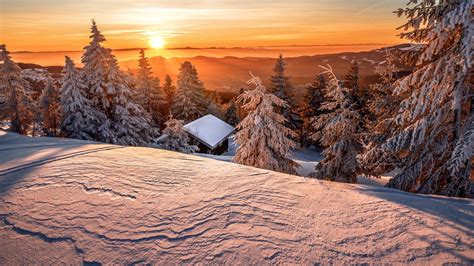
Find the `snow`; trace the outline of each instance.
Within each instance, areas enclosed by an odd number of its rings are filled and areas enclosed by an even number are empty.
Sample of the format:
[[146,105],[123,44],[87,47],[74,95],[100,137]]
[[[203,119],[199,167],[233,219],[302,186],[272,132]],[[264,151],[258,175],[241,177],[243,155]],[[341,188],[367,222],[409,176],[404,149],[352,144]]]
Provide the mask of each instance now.
[[412,43],[407,47],[403,47],[399,48],[399,50],[404,51],[418,51],[422,50],[425,46],[424,44],[416,44]]
[[378,63],[374,60],[366,58],[362,58],[362,61],[365,61],[373,65],[377,64]]
[[51,74],[49,73],[47,69],[38,68],[35,68],[31,69],[25,69],[21,70],[21,73],[22,77],[30,80],[36,82],[41,82],[45,83],[52,80]]
[[10,133],[0,132],[0,248],[0,265],[48,264],[103,264],[110,265],[135,264],[230,264],[234,265],[301,264],[459,264],[469,265],[473,263],[474,200],[411,194],[393,189],[320,181],[159,149],[117,146],[77,140],[46,138],[30,138]]
[[[307,149],[297,149],[293,151],[290,157],[294,161],[300,166],[296,170],[297,174],[302,177],[308,177],[310,173],[315,171],[316,166],[323,158],[322,154],[313,147]],[[196,155],[203,157],[217,160],[227,162],[233,162],[234,157],[237,146],[231,135],[229,139],[229,148],[228,152],[222,155],[217,155],[200,153],[196,153]],[[393,177],[393,173],[388,173],[378,178],[362,176],[358,176],[358,184],[380,187],[382,187],[386,185],[391,177]]]
[[219,144],[226,138],[235,130],[232,126],[221,120],[212,115],[207,115],[185,125],[184,128],[186,131],[200,140],[211,149],[216,147]]

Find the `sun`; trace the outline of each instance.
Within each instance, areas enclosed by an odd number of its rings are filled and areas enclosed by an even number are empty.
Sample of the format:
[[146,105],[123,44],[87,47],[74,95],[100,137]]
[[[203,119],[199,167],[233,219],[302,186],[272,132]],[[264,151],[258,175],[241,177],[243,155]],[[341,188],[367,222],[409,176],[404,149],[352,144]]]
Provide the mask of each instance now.
[[165,44],[165,39],[161,36],[153,36],[149,41],[151,48],[157,49],[161,49],[164,48]]

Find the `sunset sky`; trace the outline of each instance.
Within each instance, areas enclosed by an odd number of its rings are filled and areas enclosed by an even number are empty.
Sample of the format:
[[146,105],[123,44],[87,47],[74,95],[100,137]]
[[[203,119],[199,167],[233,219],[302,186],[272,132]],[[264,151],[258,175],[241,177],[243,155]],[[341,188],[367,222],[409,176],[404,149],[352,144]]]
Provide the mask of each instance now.
[[323,44],[348,44],[369,43],[392,44],[404,42],[396,36],[396,27],[403,23],[403,19],[398,18],[391,12],[406,5],[407,0],[300,0],[286,1],[264,0],[257,1],[237,0],[168,0],[154,1],[136,0],[132,1],[120,0],[0,0],[0,42],[6,43],[11,51],[26,50],[30,51],[79,50],[88,42],[90,20],[94,18],[107,39],[107,46],[114,48],[150,47],[151,43],[158,46],[173,47],[236,47]]

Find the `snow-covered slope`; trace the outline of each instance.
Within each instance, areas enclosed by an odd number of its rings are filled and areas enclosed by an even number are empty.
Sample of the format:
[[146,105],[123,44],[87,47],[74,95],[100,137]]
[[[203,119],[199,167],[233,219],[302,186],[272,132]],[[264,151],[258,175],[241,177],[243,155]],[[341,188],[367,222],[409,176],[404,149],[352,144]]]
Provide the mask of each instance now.
[[278,263],[304,264],[323,263],[401,263],[440,264],[447,262],[473,264],[474,201],[465,199],[454,199],[410,194],[388,189],[317,181],[200,157],[155,149],[113,146],[73,140],[42,138],[28,138],[9,133],[0,135],[0,251],[0,264],[76,264],[103,263],[107,264],[146,263],[168,264],[183,263],[269,264]]

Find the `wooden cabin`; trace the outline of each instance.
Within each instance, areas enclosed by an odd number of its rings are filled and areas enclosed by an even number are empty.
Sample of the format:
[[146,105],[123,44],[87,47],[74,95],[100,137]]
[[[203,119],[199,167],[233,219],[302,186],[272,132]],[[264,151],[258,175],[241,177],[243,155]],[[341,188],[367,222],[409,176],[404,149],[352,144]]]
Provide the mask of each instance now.
[[190,136],[194,143],[198,146],[199,150],[198,152],[202,153],[220,155],[228,151],[229,143],[228,138],[235,132],[235,128],[223,121],[216,117],[212,115],[207,115],[184,125],[184,129]]

